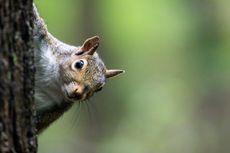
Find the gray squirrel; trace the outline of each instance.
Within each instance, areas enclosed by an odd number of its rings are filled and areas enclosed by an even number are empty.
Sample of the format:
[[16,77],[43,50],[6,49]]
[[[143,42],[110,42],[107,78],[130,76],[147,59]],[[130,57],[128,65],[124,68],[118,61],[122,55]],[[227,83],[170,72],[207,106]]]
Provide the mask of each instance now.
[[100,91],[105,84],[106,79],[116,76],[124,72],[123,70],[108,70],[105,65],[98,55],[96,51],[99,45],[99,37],[95,36],[86,40],[82,45],[77,47],[66,44],[57,39],[49,33],[43,20],[40,16],[35,5],[33,5],[33,19],[34,27],[33,36],[34,40],[35,62],[36,69],[35,80],[35,98],[37,117],[37,129],[39,134],[52,123],[56,120],[75,103],[83,101],[91,97],[96,92]]

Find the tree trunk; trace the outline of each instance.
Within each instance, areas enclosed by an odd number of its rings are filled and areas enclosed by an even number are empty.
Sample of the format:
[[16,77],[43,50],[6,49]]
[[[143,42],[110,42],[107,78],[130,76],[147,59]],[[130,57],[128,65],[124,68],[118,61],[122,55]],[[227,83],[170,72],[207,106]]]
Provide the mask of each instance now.
[[35,77],[32,43],[32,0],[0,0],[0,153],[35,153],[37,149],[35,122],[34,90],[34,75]]

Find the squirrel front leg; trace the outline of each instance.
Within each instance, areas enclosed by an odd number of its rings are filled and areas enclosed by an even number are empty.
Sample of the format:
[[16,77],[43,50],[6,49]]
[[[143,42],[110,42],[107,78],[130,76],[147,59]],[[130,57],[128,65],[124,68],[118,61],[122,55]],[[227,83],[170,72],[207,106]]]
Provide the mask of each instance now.
[[34,24],[33,36],[41,39],[45,37],[45,35],[46,37],[48,32],[47,27],[45,23],[42,18],[41,18],[35,5],[34,3],[33,5],[33,26]]
[[[68,55],[66,54],[70,55],[79,51],[80,47],[77,47],[66,44],[56,38],[50,33],[49,32],[46,25],[44,21],[40,16],[36,7],[34,3],[33,5],[33,10],[34,18],[33,23],[34,21],[34,28],[33,33],[35,45],[39,48],[42,46],[46,46],[51,49],[52,53],[56,55],[57,56]],[[39,49],[41,50],[43,49]]]

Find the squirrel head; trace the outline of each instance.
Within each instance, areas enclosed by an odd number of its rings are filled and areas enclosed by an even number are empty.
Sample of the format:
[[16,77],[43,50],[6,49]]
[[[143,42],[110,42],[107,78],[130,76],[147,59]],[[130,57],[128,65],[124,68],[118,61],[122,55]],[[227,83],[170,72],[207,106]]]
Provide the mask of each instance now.
[[118,69],[111,70],[107,69],[105,65],[96,52],[97,47],[98,49],[99,43],[99,38],[98,36],[94,36],[94,37],[87,39],[83,44],[78,50],[77,52],[73,54],[66,60],[60,65],[60,70],[62,85],[62,90],[64,93],[67,99],[71,101],[81,100],[85,100],[89,98],[96,92],[100,91],[103,87],[105,84],[106,79],[117,76],[118,75],[124,72],[123,70],[116,70]]

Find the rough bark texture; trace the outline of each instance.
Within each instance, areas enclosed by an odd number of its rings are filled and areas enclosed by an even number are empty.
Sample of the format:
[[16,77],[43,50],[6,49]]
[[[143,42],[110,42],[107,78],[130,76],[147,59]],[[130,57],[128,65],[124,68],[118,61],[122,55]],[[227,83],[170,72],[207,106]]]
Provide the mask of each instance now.
[[14,152],[19,153],[32,153],[36,152],[37,144],[36,140],[35,119],[34,94],[34,74],[32,40],[32,0],[0,0],[0,153],[7,153]]

